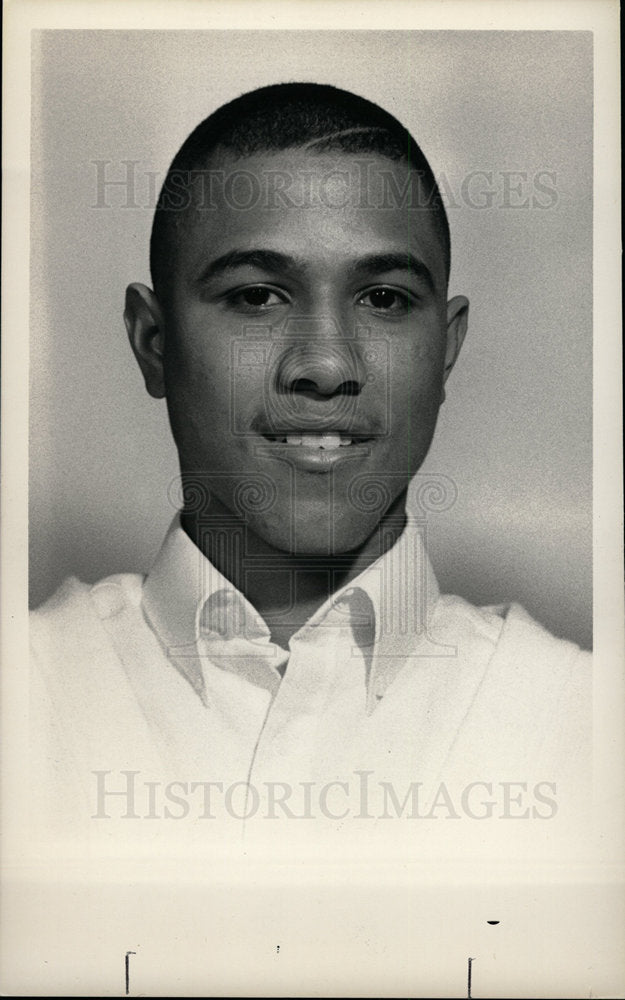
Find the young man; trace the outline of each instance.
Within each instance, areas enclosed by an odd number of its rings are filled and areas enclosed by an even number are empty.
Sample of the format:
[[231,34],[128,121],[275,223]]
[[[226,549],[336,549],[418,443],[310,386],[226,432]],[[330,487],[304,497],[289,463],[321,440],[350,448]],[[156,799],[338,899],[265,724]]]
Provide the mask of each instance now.
[[66,797],[70,771],[84,817],[209,818],[220,810],[232,818],[383,819],[411,808],[415,814],[549,818],[582,777],[588,740],[589,673],[586,653],[548,634],[520,609],[476,609],[459,598],[441,596],[422,544],[420,521],[406,512],[407,491],[429,448],[447,382],[467,330],[468,301],[460,296],[447,300],[451,250],[447,217],[432,173],[416,142],[392,116],[366,100],[328,86],[286,83],[252,92],[219,109],[192,132],[170,167],[156,210],[151,240],[152,289],[133,283],[127,291],[124,322],[149,394],[166,400],[181,466],[181,507],[148,576],[114,576],[90,587],[72,579],[34,616],[33,635],[39,705],[53,722],[55,749],[43,750],[44,768],[53,760]]

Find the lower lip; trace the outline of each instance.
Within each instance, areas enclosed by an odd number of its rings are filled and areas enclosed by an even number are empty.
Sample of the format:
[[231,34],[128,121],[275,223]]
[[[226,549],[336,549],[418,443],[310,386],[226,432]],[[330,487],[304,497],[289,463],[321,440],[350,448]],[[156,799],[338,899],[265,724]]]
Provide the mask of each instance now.
[[264,455],[274,456],[280,460],[289,462],[298,469],[314,473],[329,473],[341,461],[347,459],[353,460],[366,457],[370,454],[372,442],[366,442],[330,449],[324,449],[317,446],[301,445],[292,445],[282,442],[270,442],[266,440],[262,451]]

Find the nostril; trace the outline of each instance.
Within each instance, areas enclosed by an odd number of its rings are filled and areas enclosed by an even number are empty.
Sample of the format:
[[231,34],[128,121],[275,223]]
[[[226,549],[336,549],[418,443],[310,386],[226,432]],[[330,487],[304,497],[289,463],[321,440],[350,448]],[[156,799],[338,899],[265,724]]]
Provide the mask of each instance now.
[[304,378],[298,378],[292,382],[291,389],[292,392],[315,392],[319,390],[316,382],[310,379]]
[[[323,391],[326,386],[321,386],[317,381],[305,378],[298,378],[293,381],[290,388],[292,393],[304,393],[327,394]],[[350,396],[357,395],[360,391],[360,382],[353,380],[345,380],[331,390],[331,395],[343,395]]]

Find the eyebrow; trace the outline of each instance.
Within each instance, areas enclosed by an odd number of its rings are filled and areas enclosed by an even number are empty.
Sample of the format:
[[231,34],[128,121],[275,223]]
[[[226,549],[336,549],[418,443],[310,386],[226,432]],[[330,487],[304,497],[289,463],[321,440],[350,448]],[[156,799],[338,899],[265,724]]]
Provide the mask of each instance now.
[[[287,271],[305,270],[307,261],[267,249],[256,248],[245,250],[232,250],[215,259],[204,268],[199,277],[200,283],[229,271],[242,267],[255,267],[270,271]],[[395,270],[407,271],[418,279],[425,281],[431,291],[435,291],[434,280],[431,272],[424,262],[411,253],[405,252],[390,252],[369,255],[353,260],[350,265],[350,270],[356,273],[363,273],[370,275]]]
[[248,250],[232,250],[215,259],[204,268],[199,278],[200,283],[231,270],[245,266],[258,268],[271,271],[291,271],[304,266],[304,262],[276,251],[264,249],[252,249]]
[[424,262],[411,253],[401,253],[393,252],[391,253],[371,254],[359,259],[355,263],[355,270],[362,271],[371,274],[395,270],[402,270],[410,272],[414,277],[425,281],[431,291],[435,292],[434,281],[431,271]]

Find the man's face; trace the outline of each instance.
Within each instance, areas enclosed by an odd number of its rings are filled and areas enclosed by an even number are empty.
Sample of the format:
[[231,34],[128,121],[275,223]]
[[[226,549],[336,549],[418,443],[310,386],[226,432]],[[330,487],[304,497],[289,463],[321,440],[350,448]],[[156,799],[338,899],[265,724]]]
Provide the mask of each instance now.
[[226,183],[212,184],[212,207],[191,211],[179,232],[168,301],[164,309],[143,289],[159,330],[148,359],[134,345],[152,394],[165,394],[183,477],[200,478],[211,494],[211,513],[243,516],[258,537],[279,550],[320,555],[352,551],[365,543],[390,505],[397,506],[425,456],[433,434],[445,380],[459,348],[466,323],[466,299],[456,299],[447,306],[444,253],[429,210],[403,205],[401,193],[410,177],[408,166],[379,157],[295,150],[222,162]]

